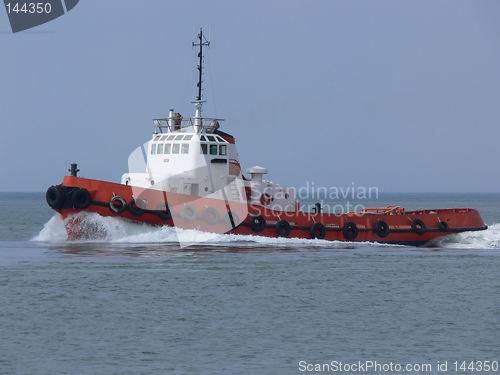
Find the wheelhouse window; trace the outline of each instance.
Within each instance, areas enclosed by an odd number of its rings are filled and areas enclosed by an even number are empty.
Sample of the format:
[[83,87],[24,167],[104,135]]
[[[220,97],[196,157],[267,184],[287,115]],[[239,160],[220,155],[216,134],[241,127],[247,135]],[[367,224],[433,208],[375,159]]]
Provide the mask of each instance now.
[[180,148],[180,144],[178,143],[174,143],[172,146],[172,154],[179,154]]
[[158,141],[161,137],[161,135],[157,135],[154,139],[154,141]]
[[169,135],[167,139],[169,141],[174,140],[175,136],[176,135]]
[[189,144],[185,143],[183,143],[181,147],[181,153],[184,154],[188,154],[189,152]]
[[167,139],[167,135],[163,136],[162,136],[160,140],[161,141],[165,141]]
[[220,145],[219,148],[219,155],[227,155],[227,146],[225,145]]
[[151,155],[157,154],[156,153],[156,144],[152,144],[151,147]]
[[205,154],[205,156],[208,152],[207,153],[208,149],[207,144],[200,144],[200,152],[201,154]]
[[216,138],[213,136],[207,136],[208,140],[212,142],[216,142]]
[[166,143],[164,147],[164,154],[170,154],[171,152],[171,145],[170,143]]
[[184,136],[185,135],[177,135],[175,138],[176,141],[182,140]]
[[188,141],[192,139],[192,135],[185,135],[183,140],[186,141]]
[[217,145],[210,145],[210,155],[217,155],[217,151],[218,147]]
[[201,137],[201,141],[207,141],[206,137],[203,135]]
[[157,147],[157,154],[163,154],[163,144],[158,144]]

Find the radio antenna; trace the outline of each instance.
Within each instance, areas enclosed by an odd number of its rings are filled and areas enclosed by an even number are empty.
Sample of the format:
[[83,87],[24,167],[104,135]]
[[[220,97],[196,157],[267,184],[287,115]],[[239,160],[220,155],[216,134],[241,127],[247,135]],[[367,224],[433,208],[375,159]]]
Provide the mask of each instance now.
[[199,49],[198,57],[199,59],[199,63],[197,67],[198,71],[198,81],[197,85],[198,89],[198,94],[196,98],[196,101],[201,101],[202,99],[202,80],[203,58],[203,46],[207,46],[207,48],[210,44],[210,40],[209,42],[203,35],[202,27],[201,29],[200,27],[200,31],[197,37],[198,41],[192,43],[193,47],[198,45]]

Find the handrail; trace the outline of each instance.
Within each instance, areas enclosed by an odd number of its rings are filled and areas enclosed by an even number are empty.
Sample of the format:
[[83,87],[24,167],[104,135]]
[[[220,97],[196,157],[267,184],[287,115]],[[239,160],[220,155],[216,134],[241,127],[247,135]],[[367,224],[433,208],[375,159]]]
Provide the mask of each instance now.
[[[223,121],[226,119],[220,118],[202,117],[199,119],[204,120],[211,120],[209,121],[215,120],[219,121]],[[169,118],[154,118],[153,121],[164,121],[168,122],[169,120]],[[191,122],[197,118],[191,117],[188,118],[183,118],[182,121],[183,122],[190,120]]]
[[376,211],[373,213],[378,214],[387,214],[400,215],[405,213],[405,209],[403,207],[395,205],[389,205],[385,207],[373,207],[363,208],[363,213],[368,213],[371,211]]
[[[154,127],[159,129],[161,133],[163,129],[168,129],[169,132],[172,132],[174,130],[178,130],[189,127],[194,126],[197,120],[200,120],[202,125],[201,124],[200,128],[206,130],[204,131],[210,130],[213,121],[225,121],[221,118],[212,118],[206,117],[198,118],[191,117],[187,118],[176,119],[177,123],[174,125],[170,125],[171,121],[173,123],[175,120],[168,118],[154,118],[153,121]],[[208,125],[203,123],[206,121],[211,121]],[[172,129],[172,126],[179,127],[177,128]]]

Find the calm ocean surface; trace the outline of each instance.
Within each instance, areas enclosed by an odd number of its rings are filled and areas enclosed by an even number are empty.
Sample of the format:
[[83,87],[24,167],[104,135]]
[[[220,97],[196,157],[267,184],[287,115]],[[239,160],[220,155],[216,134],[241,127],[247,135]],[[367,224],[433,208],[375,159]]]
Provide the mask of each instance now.
[[107,239],[83,242],[66,242],[62,221],[46,206],[44,194],[20,194],[0,193],[0,374],[301,374],[298,362],[317,363],[369,361],[432,364],[432,371],[415,373],[437,373],[437,361],[500,361],[500,194],[383,194],[377,202],[360,202],[367,205],[399,204],[408,208],[476,207],[490,228],[486,231],[453,235],[431,246],[419,248],[287,239],[264,239],[250,236],[216,235],[192,233],[197,245],[181,249],[171,228],[158,228],[94,216],[90,218]]

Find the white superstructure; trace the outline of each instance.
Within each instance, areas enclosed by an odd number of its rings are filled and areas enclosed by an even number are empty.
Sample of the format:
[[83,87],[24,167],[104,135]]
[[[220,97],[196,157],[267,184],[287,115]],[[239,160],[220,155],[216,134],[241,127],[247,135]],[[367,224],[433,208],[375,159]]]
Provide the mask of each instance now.
[[297,208],[295,189],[283,187],[270,181],[263,180],[262,175],[267,173],[267,169],[260,167],[249,168],[247,172],[252,176],[249,180],[242,175],[234,138],[230,135],[219,130],[219,124],[223,119],[202,117],[201,82],[201,68],[202,64],[201,47],[210,43],[203,41],[202,31],[199,36],[200,55],[198,95],[195,101],[195,117],[185,119],[171,108],[168,118],[154,119],[154,132],[150,141],[129,157],[129,172],[122,175],[121,183],[142,189],[145,188],[200,197],[208,196],[233,201],[244,201],[253,204],[281,210],[295,212]]

